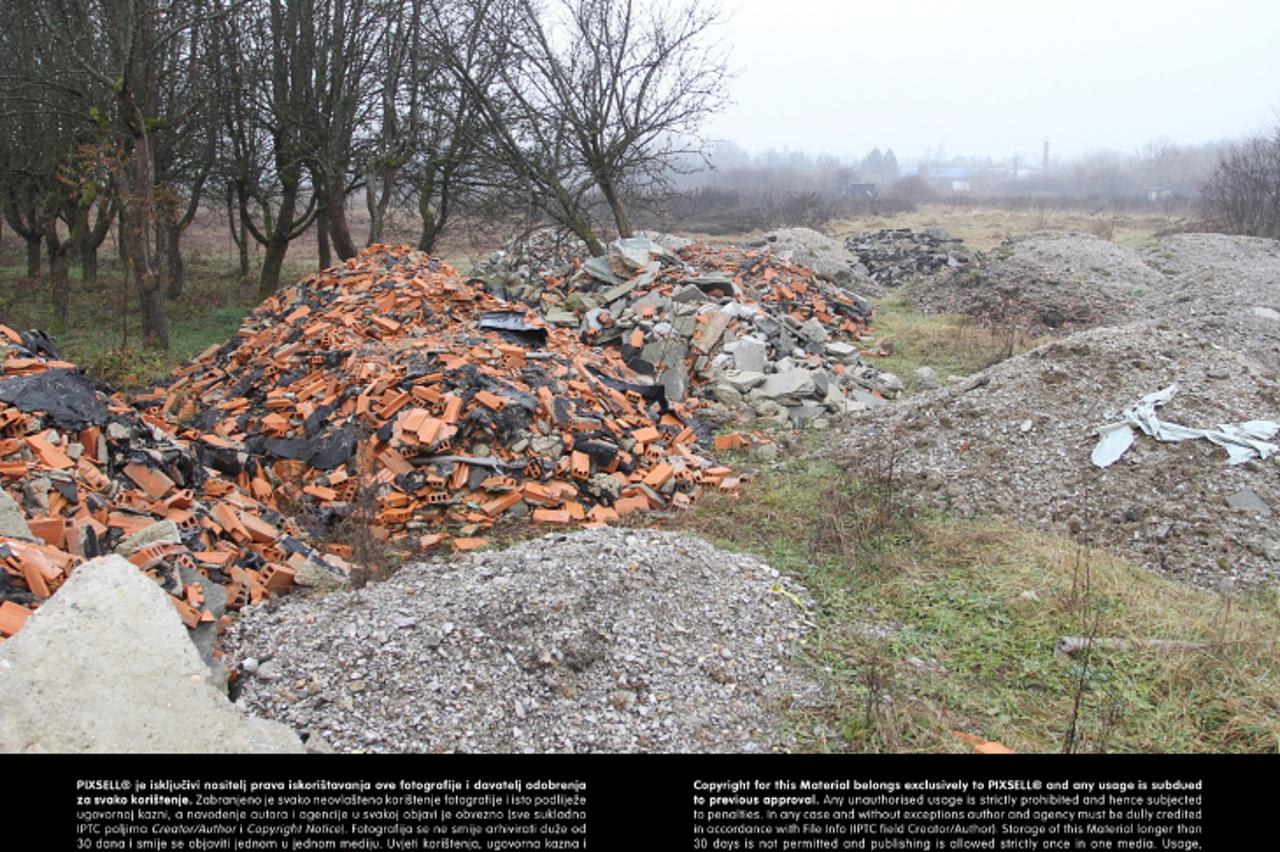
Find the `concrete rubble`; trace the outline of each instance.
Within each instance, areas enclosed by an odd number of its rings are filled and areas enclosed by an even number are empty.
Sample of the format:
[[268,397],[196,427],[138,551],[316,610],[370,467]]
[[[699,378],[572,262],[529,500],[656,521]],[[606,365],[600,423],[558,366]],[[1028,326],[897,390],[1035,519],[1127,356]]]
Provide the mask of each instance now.
[[240,714],[230,702],[186,635],[186,629],[166,594],[133,564],[118,556],[107,556],[79,565],[57,594],[31,616],[22,632],[0,645],[0,695],[4,695],[4,712],[0,714],[0,752],[215,753],[301,753],[301,740],[284,725]]
[[845,248],[856,256],[859,269],[875,284],[885,288],[895,288],[923,277],[949,271],[962,270],[981,265],[981,258],[966,249],[961,241],[950,237],[944,229],[932,227],[916,233],[909,229],[883,229],[846,237]]
[[605,256],[583,260],[579,270],[564,278],[548,277],[508,291],[508,295],[538,308],[548,324],[576,330],[582,342],[617,352],[628,367],[661,383],[669,400],[690,400],[690,409],[722,422],[758,415],[763,402],[773,403],[769,417],[783,424],[822,424],[827,414],[842,414],[866,408],[855,396],[866,393],[879,397],[897,395],[876,368],[862,361],[856,345],[872,318],[869,304],[861,297],[816,275],[811,268],[789,260],[766,241],[767,249],[713,247],[666,239],[666,243],[638,237],[613,242]]

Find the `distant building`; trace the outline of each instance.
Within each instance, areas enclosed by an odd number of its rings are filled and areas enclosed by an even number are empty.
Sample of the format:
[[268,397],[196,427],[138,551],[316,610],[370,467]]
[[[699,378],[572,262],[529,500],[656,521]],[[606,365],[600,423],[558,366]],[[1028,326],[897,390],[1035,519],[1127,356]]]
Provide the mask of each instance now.
[[1167,200],[1173,197],[1174,193],[1171,189],[1156,187],[1146,189],[1147,197],[1150,202],[1157,202]]

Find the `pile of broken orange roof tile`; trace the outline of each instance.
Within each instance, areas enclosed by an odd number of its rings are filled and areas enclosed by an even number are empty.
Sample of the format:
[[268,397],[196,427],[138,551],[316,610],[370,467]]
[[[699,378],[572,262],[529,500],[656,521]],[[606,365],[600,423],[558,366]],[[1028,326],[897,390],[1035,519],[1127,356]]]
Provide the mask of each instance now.
[[345,584],[347,567],[340,558],[320,554],[304,542],[300,528],[280,514],[257,476],[226,477],[207,467],[197,450],[174,436],[172,425],[152,414],[142,414],[76,370],[75,365],[58,360],[44,339],[0,326],[0,490],[0,636],[12,636],[83,560],[116,552],[154,578],[171,596],[176,609],[209,659],[228,613],[299,583],[316,585]]
[[697,453],[697,424],[655,384],[648,384],[625,366],[616,352],[590,347],[570,331],[547,327],[534,311],[502,301],[432,257],[405,247],[373,246],[347,263],[315,274],[267,300],[247,318],[236,339],[204,353],[136,403],[184,424],[182,435],[198,448],[204,463],[230,477],[249,481],[254,497],[295,507],[299,518],[317,527],[373,503],[368,528],[378,538],[421,549],[447,543],[457,551],[484,545],[484,532],[500,521],[528,516],[535,524],[600,526],[634,511],[684,507],[707,486],[733,492],[740,478]]
[[574,273],[524,284],[507,278],[511,294],[540,309],[549,324],[576,329],[584,343],[615,348],[629,367],[662,383],[670,399],[711,398],[730,407],[763,404],[784,410],[779,416],[799,424],[829,413],[844,413],[879,404],[895,389],[881,380],[879,371],[861,360],[856,344],[871,320],[871,306],[857,295],[817,277],[812,270],[767,251],[678,243],[673,251],[646,237],[616,240],[604,256],[586,259]]

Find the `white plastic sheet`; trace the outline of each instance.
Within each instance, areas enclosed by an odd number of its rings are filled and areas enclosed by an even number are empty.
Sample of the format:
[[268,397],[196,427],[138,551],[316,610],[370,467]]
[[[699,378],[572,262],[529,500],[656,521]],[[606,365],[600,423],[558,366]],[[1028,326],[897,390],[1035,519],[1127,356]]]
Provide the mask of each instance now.
[[1196,439],[1208,440],[1226,450],[1230,464],[1240,464],[1254,458],[1265,459],[1280,451],[1280,446],[1269,442],[1280,430],[1280,423],[1264,420],[1253,420],[1238,424],[1220,424],[1214,429],[1199,429],[1159,420],[1156,409],[1168,402],[1177,391],[1176,383],[1164,389],[1144,396],[1135,404],[1124,410],[1121,421],[1099,427],[1097,431],[1100,438],[1091,455],[1091,460],[1096,466],[1105,468],[1123,456],[1135,439],[1134,428],[1159,441],[1172,442]]

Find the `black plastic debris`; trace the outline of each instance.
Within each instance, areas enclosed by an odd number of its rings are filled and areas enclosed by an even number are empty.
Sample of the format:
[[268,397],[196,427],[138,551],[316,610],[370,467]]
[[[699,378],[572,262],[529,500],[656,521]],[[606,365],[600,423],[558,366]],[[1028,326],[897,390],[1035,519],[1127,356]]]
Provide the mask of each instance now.
[[349,461],[355,450],[358,436],[346,427],[331,429],[314,439],[291,439],[277,438],[257,439],[249,443],[251,448],[279,458],[303,461],[319,470],[331,470]]
[[661,413],[665,413],[671,408],[666,396],[666,390],[663,384],[651,384],[647,385],[628,382],[614,378],[600,370],[589,366],[592,372],[607,386],[615,390],[637,393],[642,398],[651,402],[658,402]]
[[478,323],[479,329],[498,331],[503,338],[527,347],[544,347],[547,340],[547,329],[531,325],[525,321],[523,312],[511,311],[496,311],[482,314]]
[[82,428],[88,424],[103,426],[109,417],[106,407],[98,398],[95,383],[81,374],[65,369],[51,369],[38,374],[0,380],[0,400],[28,413],[42,411],[48,414],[60,428]]
[[35,329],[20,333],[24,347],[35,356],[48,358],[52,360],[61,360],[52,340],[45,332]]

